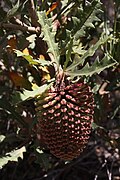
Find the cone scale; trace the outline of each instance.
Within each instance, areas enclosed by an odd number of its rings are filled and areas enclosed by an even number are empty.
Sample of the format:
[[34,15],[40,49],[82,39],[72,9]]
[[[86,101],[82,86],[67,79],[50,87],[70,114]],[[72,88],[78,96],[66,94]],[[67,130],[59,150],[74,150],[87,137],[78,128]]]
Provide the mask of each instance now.
[[61,159],[66,160],[71,160],[79,156],[85,147],[88,142],[90,136],[91,128],[91,124],[93,120],[94,106],[93,95],[88,85],[80,81],[74,82],[68,79],[68,77],[62,73],[58,73],[60,74],[57,76],[55,84],[48,90],[47,94],[43,97],[38,97],[36,103],[36,110],[38,118],[37,128],[42,138],[42,140],[47,146],[52,154]]

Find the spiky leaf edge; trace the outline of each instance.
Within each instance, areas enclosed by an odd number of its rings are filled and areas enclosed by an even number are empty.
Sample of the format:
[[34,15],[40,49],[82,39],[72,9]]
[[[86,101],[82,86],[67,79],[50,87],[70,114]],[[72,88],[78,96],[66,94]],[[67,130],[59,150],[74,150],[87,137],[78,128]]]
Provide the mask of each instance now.
[[10,152],[5,154],[5,156],[1,157],[0,158],[0,169],[5,165],[9,162],[7,161],[18,161],[18,159],[19,157],[23,159],[23,153],[26,152],[26,148],[23,146],[22,148],[14,150]]
[[101,37],[98,42],[90,47],[82,56],[78,58],[77,63],[76,61],[72,61],[74,62],[69,66],[67,67],[65,71],[69,74],[71,70],[73,73],[73,69],[74,69],[79,65],[81,64],[82,66],[84,62],[85,62],[86,58],[93,56],[97,49],[102,45],[108,42],[108,40],[109,40],[113,37],[106,35],[107,36],[101,35]]
[[100,73],[107,68],[113,67],[113,66],[117,64],[117,62],[115,60],[111,59],[111,58],[107,53],[101,61],[99,61],[99,57],[98,56],[92,65],[90,67],[88,63],[80,70],[78,70],[74,72],[69,72],[69,75],[73,77],[78,76],[92,76],[92,75],[97,73],[98,74]]
[[45,12],[43,10],[42,12],[38,12],[39,24],[40,22],[41,28],[41,36],[43,36],[43,40],[47,43],[48,47],[48,51],[47,52],[52,54],[53,55],[53,59],[52,56],[49,55],[52,59],[51,58],[52,62],[53,62],[57,64],[58,67],[59,65],[59,60],[60,56],[58,48],[58,44],[55,41],[55,34],[52,29],[52,24],[51,19],[47,19],[49,18],[47,17]]

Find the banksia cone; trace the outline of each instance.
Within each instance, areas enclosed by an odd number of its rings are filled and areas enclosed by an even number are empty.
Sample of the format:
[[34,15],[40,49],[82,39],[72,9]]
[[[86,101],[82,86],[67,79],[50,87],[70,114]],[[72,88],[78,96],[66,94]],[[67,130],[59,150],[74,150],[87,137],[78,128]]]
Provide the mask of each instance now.
[[47,146],[50,150],[51,153],[55,155],[55,156],[64,160],[71,160],[76,157],[82,152],[88,141],[91,130],[91,124],[93,120],[93,95],[88,85],[80,81],[73,82],[63,73],[59,73],[59,75],[57,76],[55,84],[45,93],[46,95],[37,98],[36,107],[37,105],[36,112],[37,110],[38,120],[38,124],[37,126],[43,141]]

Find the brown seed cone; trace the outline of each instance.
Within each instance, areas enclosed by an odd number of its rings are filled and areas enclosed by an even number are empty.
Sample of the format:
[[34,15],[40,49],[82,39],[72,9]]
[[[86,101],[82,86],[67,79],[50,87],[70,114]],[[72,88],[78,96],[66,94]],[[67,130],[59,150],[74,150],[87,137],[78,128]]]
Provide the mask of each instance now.
[[47,146],[50,150],[50,152],[56,156],[57,157],[64,160],[71,160],[76,157],[80,155],[86,145],[88,141],[91,130],[91,124],[93,120],[94,106],[93,95],[88,85],[82,82],[78,81],[74,83],[69,80],[68,81],[66,75],[63,79],[61,76],[57,80],[54,86],[49,89],[46,97],[42,98],[38,97],[36,104],[37,108],[36,109],[38,120],[37,128],[41,135],[42,139]]

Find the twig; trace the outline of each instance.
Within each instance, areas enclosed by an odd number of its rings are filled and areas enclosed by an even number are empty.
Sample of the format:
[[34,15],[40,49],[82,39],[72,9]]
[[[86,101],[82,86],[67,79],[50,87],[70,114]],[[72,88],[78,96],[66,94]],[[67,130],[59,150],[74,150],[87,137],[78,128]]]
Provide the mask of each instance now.
[[35,9],[34,0],[30,0],[31,5],[30,6],[29,13],[30,11],[29,15],[31,19],[32,23],[32,26],[28,26],[20,20],[18,18],[14,17],[14,19],[15,23],[16,23],[18,24],[9,23],[0,23],[0,28],[11,29],[16,30],[20,30],[24,32],[28,31],[29,32],[33,33],[40,34],[40,24],[38,22],[38,17]]
[[14,16],[13,18],[13,22],[10,23],[14,23],[22,26],[28,26],[26,24],[21,21],[21,20]]
[[38,34],[39,32],[40,34],[40,31],[38,27],[33,27],[25,25],[18,25],[10,23],[0,23],[0,28],[10,29],[23,31],[24,32],[28,31],[29,32]]
[[102,95],[110,93],[108,92],[110,91],[106,91],[105,89],[108,85],[108,82],[104,82],[100,88],[99,90],[99,94]]

